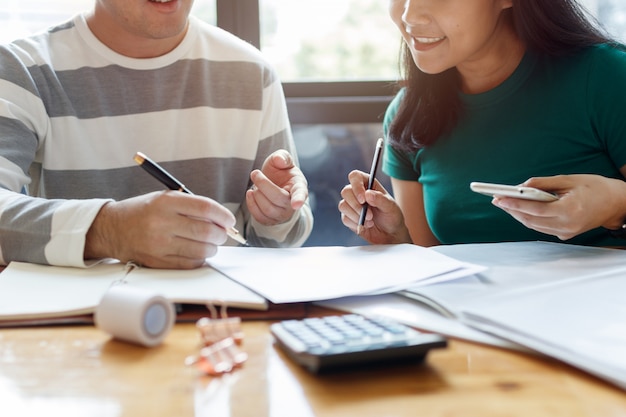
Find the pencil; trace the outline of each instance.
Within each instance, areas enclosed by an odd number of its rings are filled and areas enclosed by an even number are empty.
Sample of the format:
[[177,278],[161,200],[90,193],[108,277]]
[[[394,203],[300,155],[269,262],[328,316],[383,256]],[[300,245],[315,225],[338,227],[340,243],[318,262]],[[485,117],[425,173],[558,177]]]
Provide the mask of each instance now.
[[[383,144],[383,139],[379,138],[377,141],[370,171],[367,189],[368,190],[372,189],[374,184],[376,174],[379,163],[380,158],[382,154]],[[357,233],[359,236],[364,225],[367,212],[369,206],[368,206],[367,202],[362,205],[359,221],[357,227]]]
[[[182,191],[182,192],[193,195],[193,194],[188,188],[163,168],[144,154],[140,152],[137,152],[134,157],[135,162],[156,179],[168,188],[172,190]],[[242,236],[238,230],[233,227],[226,230],[229,237],[243,245],[248,246],[246,239]]]

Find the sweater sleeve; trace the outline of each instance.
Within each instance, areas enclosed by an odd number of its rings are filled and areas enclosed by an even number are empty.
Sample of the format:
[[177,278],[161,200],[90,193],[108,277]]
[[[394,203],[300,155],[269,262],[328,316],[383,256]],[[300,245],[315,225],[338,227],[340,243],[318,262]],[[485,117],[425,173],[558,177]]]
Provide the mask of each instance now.
[[32,197],[2,189],[0,193],[0,233],[1,263],[6,264],[12,261],[17,261],[64,266],[83,267],[87,266],[84,260],[85,237],[90,226],[101,208],[108,200],[101,199],[85,200],[51,200]]
[[30,172],[37,164],[37,154],[43,145],[40,138],[45,137],[50,125],[45,107],[40,97],[36,81],[38,64],[15,45],[0,48],[0,107],[0,263],[5,264],[14,261],[82,267],[86,266],[83,258],[86,233],[99,210],[109,200],[51,200],[35,197],[37,185],[33,183]]

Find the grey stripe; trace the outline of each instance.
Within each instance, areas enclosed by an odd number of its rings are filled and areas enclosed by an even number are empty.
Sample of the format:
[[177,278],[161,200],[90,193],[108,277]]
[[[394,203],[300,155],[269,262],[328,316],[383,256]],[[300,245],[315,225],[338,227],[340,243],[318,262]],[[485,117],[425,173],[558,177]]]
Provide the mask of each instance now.
[[0,146],[2,156],[20,167],[27,174],[31,161],[25,157],[35,155],[37,147],[37,139],[34,133],[27,128],[21,121],[0,116]]
[[[195,194],[204,195],[223,203],[239,203],[243,200],[246,189],[251,186],[249,175],[253,169],[261,168],[264,160],[271,150],[287,146],[287,131],[284,130],[261,141],[257,150],[258,160],[254,161],[241,158],[203,158],[190,160],[159,162],[165,169],[181,181]],[[31,195],[41,195],[47,198],[77,199],[100,198],[111,198],[119,200],[157,190],[162,190],[163,186],[140,167],[134,166],[116,169],[100,170],[46,170],[40,175],[41,166],[34,163],[31,172],[35,184],[42,184],[41,194],[37,187],[30,190]],[[41,176],[42,181],[36,181]]]
[[[55,74],[49,66],[33,67],[30,71],[50,117],[75,116],[82,119],[116,116],[204,106],[216,108],[234,108],[250,110],[261,110],[264,84],[274,78],[267,69],[250,62],[217,62],[202,60],[182,60],[162,69],[152,70],[135,70],[113,65],[101,68],[83,68],[59,72]],[[206,84],[210,88],[204,89],[197,87]]]
[[0,230],[0,244],[2,248],[4,260],[23,261],[46,264],[45,251],[45,245],[50,241],[52,213],[62,202],[50,201],[46,204],[41,204],[40,200],[20,200],[7,207],[0,218],[0,225],[10,225],[10,229]]
[[[146,172],[139,166],[105,170],[84,170],[44,171],[43,175],[45,195],[49,198],[84,199],[95,198],[111,198],[119,200],[154,191],[163,190],[164,186]],[[208,196],[222,203],[233,203],[240,204],[244,199],[245,192],[249,185],[249,174],[253,166],[252,160],[238,159],[205,158],[201,159],[170,162],[160,164],[181,181],[195,194]]]
[[65,23],[57,25],[58,26],[53,27],[48,30],[48,33],[52,33],[59,32],[65,30],[71,29],[75,26],[73,20],[70,20]]
[[[19,86],[34,95],[40,95],[33,83],[33,76],[29,74],[29,70],[13,52],[9,49],[9,46],[0,46],[0,77]],[[37,67],[33,67],[30,71],[37,71]]]

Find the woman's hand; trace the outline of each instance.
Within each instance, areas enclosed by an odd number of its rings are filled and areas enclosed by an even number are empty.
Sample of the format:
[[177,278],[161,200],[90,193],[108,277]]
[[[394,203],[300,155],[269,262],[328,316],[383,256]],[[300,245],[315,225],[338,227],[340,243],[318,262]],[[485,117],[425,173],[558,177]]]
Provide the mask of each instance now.
[[[341,214],[342,223],[370,243],[375,244],[410,243],[412,242],[405,224],[403,214],[400,208],[392,197],[376,179],[371,190],[367,190],[369,174],[355,169],[348,175],[349,183],[341,191],[342,200],[338,203],[338,208]],[[358,227],[361,211],[365,203],[369,204],[363,227]]]
[[555,193],[560,196],[559,200],[550,203],[527,201],[514,198],[494,198],[492,203],[505,211],[527,227],[540,232],[556,236],[562,240],[567,240],[594,228],[603,227],[610,229],[618,229],[623,225],[626,218],[626,184],[623,180],[588,174],[576,174],[532,178],[520,185],[538,188]]

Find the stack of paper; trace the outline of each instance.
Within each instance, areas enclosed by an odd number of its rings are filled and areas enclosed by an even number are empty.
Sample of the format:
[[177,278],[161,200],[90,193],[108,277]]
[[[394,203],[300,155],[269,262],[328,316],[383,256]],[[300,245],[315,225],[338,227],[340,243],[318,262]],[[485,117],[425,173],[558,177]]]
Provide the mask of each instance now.
[[251,309],[267,309],[267,299],[275,303],[287,303],[309,301],[376,292],[388,292],[420,282],[439,281],[473,273],[478,269],[433,251],[413,245],[390,245],[386,246],[301,248],[290,249],[235,247],[221,247],[216,257],[206,260],[213,265],[193,270],[165,270],[136,268],[126,275],[124,265],[117,262],[103,262],[86,269],[47,266],[13,262],[0,275],[0,321],[66,317],[92,313],[110,285],[133,285],[158,293],[176,303],[202,304],[211,303]]
[[[508,343],[537,351],[561,360],[626,389],[626,286],[626,250],[621,250],[542,242],[509,242],[442,246],[433,249],[459,260],[486,265],[489,269],[476,275],[432,285],[413,288],[400,292],[412,299],[423,302],[412,306],[400,297],[378,297],[367,300],[351,297],[345,299],[325,302],[325,306],[366,314],[386,315],[420,328],[470,340],[502,346]],[[434,317],[432,307],[441,313],[440,319]]]
[[556,358],[594,374],[626,389],[626,304],[623,299],[626,292],[626,267],[611,274],[512,292],[482,299],[478,302],[470,303],[463,307],[463,320],[474,327],[508,339]]
[[263,248],[243,248],[223,247],[215,257],[208,260],[211,266],[234,280],[260,294],[274,303],[283,303],[326,300],[352,295],[362,295],[394,292],[412,286],[457,279],[484,270],[484,267],[462,262],[429,249],[410,244],[379,245],[352,247],[310,247],[285,249]]

